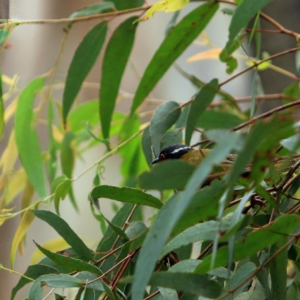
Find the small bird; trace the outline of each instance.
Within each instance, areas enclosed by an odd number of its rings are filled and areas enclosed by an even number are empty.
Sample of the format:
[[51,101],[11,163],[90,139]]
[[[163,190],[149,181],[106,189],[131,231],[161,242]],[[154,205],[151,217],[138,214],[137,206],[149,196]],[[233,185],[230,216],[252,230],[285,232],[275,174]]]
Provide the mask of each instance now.
[[[170,159],[182,159],[187,162],[193,165],[199,165],[209,153],[210,153],[211,149],[200,149],[198,150],[186,145],[182,144],[177,144],[166,147],[162,150],[157,158],[152,161],[151,165],[163,161]],[[224,170],[228,170],[233,163],[235,158],[237,156],[233,154],[229,154],[224,161],[220,164],[218,164],[219,167]]]

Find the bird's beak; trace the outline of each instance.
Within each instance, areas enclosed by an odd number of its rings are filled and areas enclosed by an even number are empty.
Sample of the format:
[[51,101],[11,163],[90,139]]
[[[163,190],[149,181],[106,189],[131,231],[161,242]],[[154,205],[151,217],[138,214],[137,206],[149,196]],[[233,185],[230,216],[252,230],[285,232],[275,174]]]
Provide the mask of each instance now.
[[160,161],[160,158],[158,158],[154,159],[151,163],[151,166],[156,163]]

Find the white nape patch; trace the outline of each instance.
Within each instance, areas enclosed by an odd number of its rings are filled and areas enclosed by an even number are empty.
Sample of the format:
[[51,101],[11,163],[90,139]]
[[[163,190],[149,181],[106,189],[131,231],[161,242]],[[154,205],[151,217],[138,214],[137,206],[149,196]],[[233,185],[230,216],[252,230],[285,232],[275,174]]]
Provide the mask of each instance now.
[[187,146],[179,148],[178,148],[171,152],[173,153],[171,154],[179,152],[186,149],[191,149],[191,147]]

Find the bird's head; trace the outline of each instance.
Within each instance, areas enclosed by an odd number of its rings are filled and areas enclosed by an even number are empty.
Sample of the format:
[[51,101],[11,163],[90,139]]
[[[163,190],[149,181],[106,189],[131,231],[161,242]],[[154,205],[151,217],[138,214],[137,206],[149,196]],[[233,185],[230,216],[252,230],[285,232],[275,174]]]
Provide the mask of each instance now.
[[170,159],[178,159],[182,157],[185,154],[192,150],[193,149],[189,146],[181,144],[176,144],[167,147],[162,150],[157,158],[152,161],[151,165],[152,165],[158,162]]

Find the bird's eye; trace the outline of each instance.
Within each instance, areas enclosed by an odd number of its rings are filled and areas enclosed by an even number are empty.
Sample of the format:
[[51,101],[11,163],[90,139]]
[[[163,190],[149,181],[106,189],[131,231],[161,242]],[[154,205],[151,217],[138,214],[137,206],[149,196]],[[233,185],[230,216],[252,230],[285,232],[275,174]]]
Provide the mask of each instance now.
[[162,153],[161,152],[160,157],[161,159],[165,159],[166,157],[166,155]]

